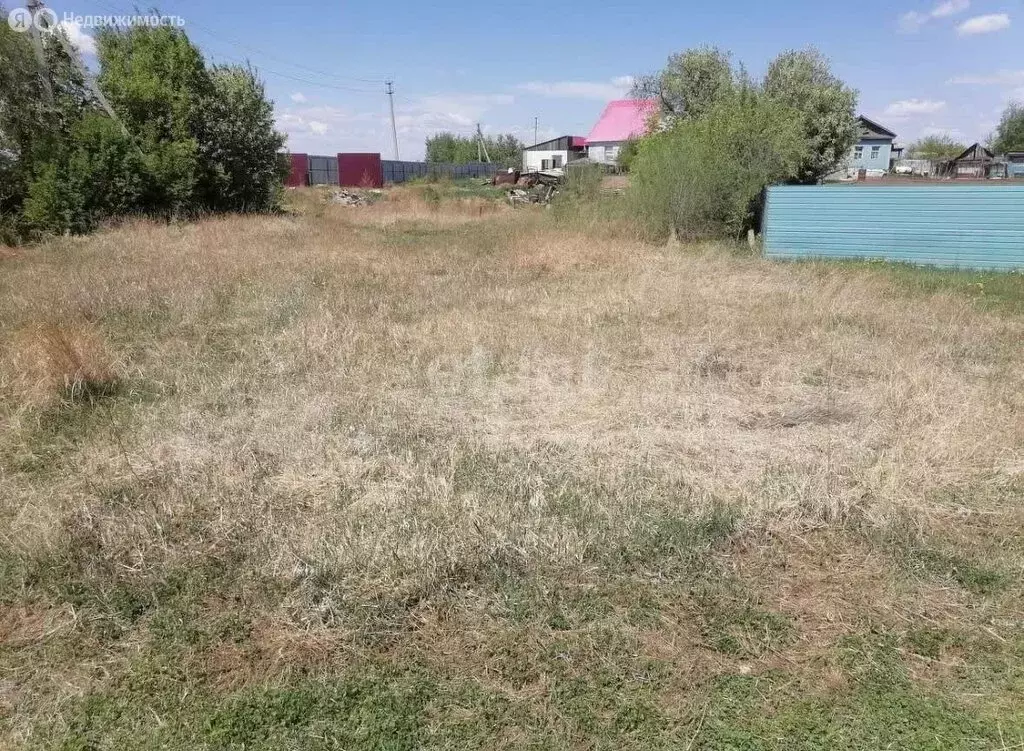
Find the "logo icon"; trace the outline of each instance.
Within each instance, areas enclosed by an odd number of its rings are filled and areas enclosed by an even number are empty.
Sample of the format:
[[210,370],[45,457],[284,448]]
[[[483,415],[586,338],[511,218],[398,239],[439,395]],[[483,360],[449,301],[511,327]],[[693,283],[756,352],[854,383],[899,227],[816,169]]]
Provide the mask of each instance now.
[[8,15],[8,24],[13,31],[22,33],[26,32],[30,29],[33,19],[32,14],[25,8],[13,8]]
[[33,17],[33,21],[37,29],[45,32],[54,30],[58,25],[58,19],[56,14],[53,10],[44,7],[36,11]]

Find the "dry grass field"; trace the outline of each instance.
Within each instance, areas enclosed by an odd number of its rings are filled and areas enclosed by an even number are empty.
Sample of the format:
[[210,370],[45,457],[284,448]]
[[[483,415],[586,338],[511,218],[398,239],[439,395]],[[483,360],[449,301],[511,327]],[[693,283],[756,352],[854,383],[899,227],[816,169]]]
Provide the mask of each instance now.
[[1024,277],[955,274],[875,266],[775,264],[723,247],[657,247],[633,240],[625,224],[567,221],[563,211],[515,210],[481,197],[448,198],[405,188],[366,208],[331,206],[299,194],[293,215],[213,219],[179,226],[138,223],[0,256],[0,748],[126,749],[1022,749],[1024,730]]

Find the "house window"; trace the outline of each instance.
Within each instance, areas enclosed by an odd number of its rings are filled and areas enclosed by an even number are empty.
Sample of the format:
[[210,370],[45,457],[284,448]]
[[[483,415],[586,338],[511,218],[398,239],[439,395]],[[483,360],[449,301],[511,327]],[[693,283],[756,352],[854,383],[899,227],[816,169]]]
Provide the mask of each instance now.
[[541,159],[541,170],[546,170],[551,169],[552,165],[552,160],[548,159]]
[[874,160],[878,159],[880,155],[880,146],[873,146],[871,150],[871,159]]
[[552,160],[553,164],[553,168],[561,168],[563,165],[563,157],[560,155],[554,155]]
[[863,146],[856,146],[854,149],[854,158],[858,160],[863,158]]
[[605,150],[605,160],[608,162],[613,162],[617,160],[618,152],[618,146],[607,146]]

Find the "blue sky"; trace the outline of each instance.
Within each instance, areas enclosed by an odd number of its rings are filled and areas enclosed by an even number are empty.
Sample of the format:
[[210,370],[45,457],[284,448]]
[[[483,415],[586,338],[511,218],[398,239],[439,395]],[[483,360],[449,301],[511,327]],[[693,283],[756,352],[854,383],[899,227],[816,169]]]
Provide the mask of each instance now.
[[[439,129],[470,133],[478,121],[487,133],[511,132],[531,143],[537,116],[540,139],[565,134],[586,135],[606,101],[626,93],[631,76],[659,69],[670,53],[711,43],[729,51],[756,76],[780,50],[816,45],[832,60],[834,71],[860,92],[860,111],[898,133],[904,144],[928,132],[947,132],[970,143],[988,136],[1010,97],[1024,98],[1024,6],[1020,0],[863,0],[858,4],[812,1],[719,0],[713,3],[636,0],[574,5],[530,0],[513,4],[413,0],[269,3],[237,0],[165,0],[156,4],[161,13],[182,17],[186,31],[213,62],[249,61],[262,72],[291,150],[330,154],[340,151],[392,151],[383,80],[394,79],[401,158],[421,158],[424,138]],[[59,15],[132,13],[131,0],[54,0],[49,4]],[[89,49],[88,28],[70,30],[85,52]]]

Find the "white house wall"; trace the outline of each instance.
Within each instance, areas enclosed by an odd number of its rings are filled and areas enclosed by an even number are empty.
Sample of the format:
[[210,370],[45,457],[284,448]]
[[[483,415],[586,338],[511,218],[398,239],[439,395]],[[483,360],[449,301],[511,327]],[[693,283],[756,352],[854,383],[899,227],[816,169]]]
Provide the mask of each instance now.
[[533,151],[527,150],[523,152],[523,167],[525,171],[533,171],[542,169],[542,161],[553,159],[556,155],[561,157],[563,167],[569,160],[569,152],[566,150],[541,150]]
[[616,164],[621,146],[621,142],[609,142],[600,144],[588,145],[588,156],[591,161],[601,163],[612,164]]

